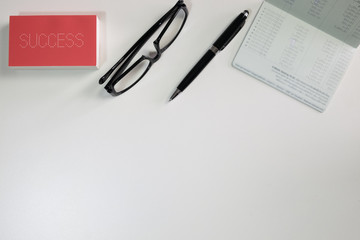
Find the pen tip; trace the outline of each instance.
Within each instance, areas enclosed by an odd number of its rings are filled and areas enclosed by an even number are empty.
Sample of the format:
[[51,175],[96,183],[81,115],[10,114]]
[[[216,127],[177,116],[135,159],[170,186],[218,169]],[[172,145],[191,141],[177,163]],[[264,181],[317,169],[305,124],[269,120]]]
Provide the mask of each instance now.
[[169,100],[169,102],[173,100],[177,95],[180,95],[178,94],[182,92],[178,89],[176,89],[176,90],[172,95]]

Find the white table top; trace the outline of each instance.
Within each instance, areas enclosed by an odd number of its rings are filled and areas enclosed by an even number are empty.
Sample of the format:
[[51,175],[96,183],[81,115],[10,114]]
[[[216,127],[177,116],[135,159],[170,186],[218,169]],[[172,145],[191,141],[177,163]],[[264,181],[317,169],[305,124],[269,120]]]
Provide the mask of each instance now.
[[[142,81],[126,94],[115,98],[107,94],[97,82],[106,71],[152,24],[177,1],[163,0],[141,1],[75,1],[13,0],[2,4],[0,11],[1,22],[0,71],[0,240],[129,239],[149,240],[190,239],[221,239],[282,240],[297,239],[360,240],[360,54],[359,50],[325,113],[320,113],[235,69],[230,65],[260,5],[261,0],[192,1],[188,22],[175,43],[167,50]],[[101,66],[99,70],[16,70],[7,68],[8,44],[8,15],[45,12],[97,13],[101,21]],[[166,102],[179,82],[225,28],[245,8],[252,12],[245,27],[186,90],[171,103]]]

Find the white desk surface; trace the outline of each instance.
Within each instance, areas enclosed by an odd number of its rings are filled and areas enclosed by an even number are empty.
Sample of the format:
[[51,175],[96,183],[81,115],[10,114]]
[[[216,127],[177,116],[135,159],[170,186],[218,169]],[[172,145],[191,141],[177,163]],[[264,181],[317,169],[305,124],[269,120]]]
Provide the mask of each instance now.
[[[358,51],[326,112],[320,113],[233,68],[231,63],[260,5],[261,0],[192,1],[189,19],[181,35],[137,86],[129,92],[116,98],[109,96],[97,82],[99,77],[165,12],[175,4],[175,0],[132,1],[96,0],[84,1],[7,0],[1,4],[0,89],[0,240],[83,240],[125,239],[140,240],[199,239],[214,240],[222,239],[281,240],[297,239],[316,240],[359,240],[360,234],[360,52]],[[101,65],[100,70],[15,70],[7,68],[8,44],[8,15],[45,12],[98,13],[102,22]],[[236,15],[245,9],[250,9],[252,13],[245,27],[186,90],[170,104],[167,100],[179,82]]]

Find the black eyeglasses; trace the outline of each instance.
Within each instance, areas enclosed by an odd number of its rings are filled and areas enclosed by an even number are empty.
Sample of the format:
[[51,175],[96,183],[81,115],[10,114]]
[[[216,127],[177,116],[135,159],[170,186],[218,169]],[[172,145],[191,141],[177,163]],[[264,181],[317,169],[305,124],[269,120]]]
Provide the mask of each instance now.
[[[188,10],[186,5],[183,0],[179,0],[174,7],[173,7],[150,28],[126,53],[104,76],[99,79],[99,84],[103,84],[111,75],[111,78],[104,88],[113,96],[117,96],[129,90],[137,83],[141,80],[155,62],[158,61],[162,54],[175,40],[181,31],[186,21],[188,14]],[[153,43],[156,51],[155,54],[151,52],[147,55],[140,55],[139,59],[135,58],[143,47],[157,31],[161,31],[159,35]]]

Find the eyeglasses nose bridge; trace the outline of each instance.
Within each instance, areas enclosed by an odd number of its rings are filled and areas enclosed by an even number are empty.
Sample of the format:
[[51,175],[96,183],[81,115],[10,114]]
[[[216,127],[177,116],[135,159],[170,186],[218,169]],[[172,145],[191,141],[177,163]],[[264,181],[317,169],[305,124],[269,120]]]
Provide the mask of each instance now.
[[155,62],[159,60],[162,54],[162,52],[159,45],[159,40],[161,39],[156,39],[153,43],[156,51],[150,52],[149,56],[152,60],[152,62]]

